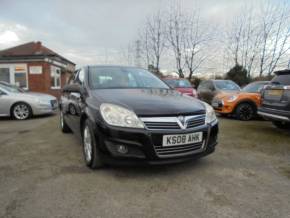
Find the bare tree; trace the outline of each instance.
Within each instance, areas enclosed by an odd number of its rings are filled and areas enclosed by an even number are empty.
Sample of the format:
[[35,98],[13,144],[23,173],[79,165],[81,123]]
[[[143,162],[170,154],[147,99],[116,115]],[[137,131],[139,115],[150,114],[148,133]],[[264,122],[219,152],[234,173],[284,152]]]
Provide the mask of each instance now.
[[174,8],[173,6],[169,12],[169,17],[167,23],[167,39],[170,47],[171,47],[175,57],[176,65],[177,70],[180,77],[183,78],[184,76],[183,68],[185,63],[184,58],[183,52],[185,39],[185,32],[187,27],[186,22],[186,17],[182,12],[180,8],[175,6]]
[[165,24],[160,11],[158,11],[158,12],[147,18],[144,28],[141,32],[140,35],[140,40],[142,44],[143,56],[144,56],[146,60],[147,66],[152,65],[159,73],[160,67],[160,61],[165,45]]
[[248,72],[248,76],[251,76],[253,71],[257,70],[260,76],[265,75],[263,74],[271,75],[281,61],[290,50],[290,17],[289,2],[285,2],[281,4],[275,2],[275,4],[269,1],[258,7],[243,8],[241,12],[234,21],[227,33],[227,46],[226,48],[230,57],[235,65],[242,65]]
[[283,57],[290,49],[290,8],[289,3],[285,2],[281,4],[275,5],[269,2],[262,8],[261,18],[262,36],[262,44],[260,52],[260,56],[259,71],[260,77],[266,72],[268,76],[272,74],[276,68],[278,63]]
[[241,65],[247,70],[249,78],[251,75],[251,73],[259,52],[259,48],[261,44],[261,37],[260,29],[258,25],[257,21],[253,16],[253,10],[248,8],[244,8],[231,25],[231,27],[227,33],[226,40],[227,38],[227,49],[229,54],[232,58],[234,65]]
[[187,24],[187,29],[185,30],[184,43],[183,42],[184,49],[183,47],[184,54],[185,64],[188,69],[189,73],[189,77],[187,78],[191,79],[193,74],[201,65],[206,59],[208,56],[207,52],[204,52],[207,47],[209,42],[213,39],[212,34],[208,25],[204,22],[202,22],[199,14],[196,10],[195,12],[188,16],[186,24]]

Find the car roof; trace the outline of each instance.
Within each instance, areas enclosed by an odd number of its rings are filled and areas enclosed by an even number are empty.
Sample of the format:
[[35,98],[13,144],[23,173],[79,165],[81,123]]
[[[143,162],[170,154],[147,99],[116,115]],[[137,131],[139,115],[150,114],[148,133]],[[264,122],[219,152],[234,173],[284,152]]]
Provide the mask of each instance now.
[[113,67],[120,68],[129,68],[140,69],[144,69],[144,68],[132,66],[120,65],[87,65],[84,67],[89,67],[87,68],[92,67],[98,67],[102,68],[100,67],[105,68],[103,67],[107,68],[105,67],[109,68]]
[[270,83],[270,81],[255,81],[248,84],[265,84],[263,83],[267,84],[265,83]]
[[210,79],[213,81],[233,81],[231,80],[227,80],[223,79],[225,80],[221,79]]
[[164,77],[161,79],[168,80],[189,80],[185,78],[178,78],[168,77]]
[[290,69],[284,69],[286,70],[275,71],[274,73],[277,75],[286,75],[290,74]]

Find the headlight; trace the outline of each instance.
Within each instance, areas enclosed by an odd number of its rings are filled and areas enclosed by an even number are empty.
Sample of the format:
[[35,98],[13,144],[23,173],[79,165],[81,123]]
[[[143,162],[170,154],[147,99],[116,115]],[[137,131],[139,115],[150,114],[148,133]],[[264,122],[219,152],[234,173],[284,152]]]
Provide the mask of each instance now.
[[142,123],[134,112],[120,106],[112,104],[107,103],[103,103],[100,107],[100,112],[103,118],[109,125],[116,126],[134,128],[144,128],[144,127],[143,123]]
[[233,95],[228,97],[227,96],[227,101],[229,102],[233,102],[239,97],[237,95]]
[[213,122],[217,120],[217,119],[214,109],[208,104],[204,102],[204,104],[206,108],[206,118],[205,120],[206,124],[212,123]]

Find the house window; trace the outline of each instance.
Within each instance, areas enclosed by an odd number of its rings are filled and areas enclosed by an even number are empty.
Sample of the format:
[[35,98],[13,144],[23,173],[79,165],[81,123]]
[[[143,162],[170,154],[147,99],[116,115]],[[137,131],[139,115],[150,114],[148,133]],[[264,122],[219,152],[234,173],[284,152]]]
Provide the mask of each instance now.
[[24,72],[15,72],[15,83],[18,87],[26,89],[24,88],[27,88],[27,82],[26,73]]
[[52,66],[51,67],[51,88],[54,89],[60,89],[61,87],[61,72],[60,68]]
[[0,68],[0,81],[4,81],[5,82],[10,83],[10,73],[9,68]]

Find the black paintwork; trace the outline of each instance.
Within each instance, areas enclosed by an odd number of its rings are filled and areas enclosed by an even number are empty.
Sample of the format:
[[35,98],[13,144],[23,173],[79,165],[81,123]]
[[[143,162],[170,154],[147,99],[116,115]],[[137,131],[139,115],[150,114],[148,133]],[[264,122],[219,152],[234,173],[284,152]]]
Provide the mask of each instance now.
[[[178,92],[168,87],[168,89],[91,89],[88,84],[88,73],[89,67],[86,67],[76,73],[83,71],[85,75],[83,83],[79,80],[76,74],[64,88],[60,103],[60,107],[64,115],[65,121],[75,134],[81,139],[81,132],[82,124],[84,119],[90,119],[95,126],[95,133],[102,156],[105,162],[119,162],[158,163],[179,162],[185,160],[203,156],[213,152],[216,144],[216,138],[218,131],[218,126],[217,122],[211,125],[204,125],[196,129],[186,130],[162,130],[152,132],[146,129],[139,129],[116,127],[108,125],[102,118],[99,111],[101,103],[111,103],[119,105],[134,111],[139,117],[190,115],[205,113],[205,107],[202,102],[191,97],[185,96]],[[214,139],[208,143],[208,149],[202,153],[181,157],[165,159],[158,158],[154,150],[154,143],[161,138],[163,134],[174,134],[187,133],[195,131],[203,131],[205,135],[209,133],[212,129],[212,136],[207,139]],[[134,154],[124,157],[116,156],[110,148],[117,143],[121,143],[131,147]],[[141,157],[140,153],[144,155],[142,159]]]
[[[288,118],[290,123],[290,70],[281,70],[283,71],[279,71],[275,72],[276,75],[268,86],[263,90],[262,95],[262,103],[260,109],[259,107],[259,112],[266,113],[271,115],[275,115],[284,117],[282,121],[286,121],[285,120],[284,118]],[[275,91],[279,91],[283,94],[281,95],[277,95],[277,96],[268,94],[273,90]],[[266,116],[267,119],[275,121],[275,120],[279,121],[280,119],[276,117]]]

